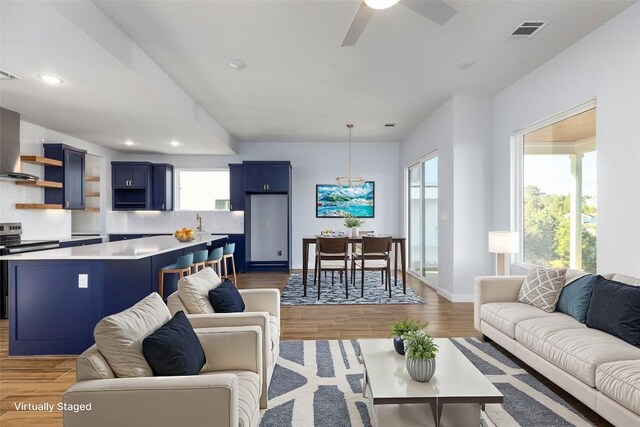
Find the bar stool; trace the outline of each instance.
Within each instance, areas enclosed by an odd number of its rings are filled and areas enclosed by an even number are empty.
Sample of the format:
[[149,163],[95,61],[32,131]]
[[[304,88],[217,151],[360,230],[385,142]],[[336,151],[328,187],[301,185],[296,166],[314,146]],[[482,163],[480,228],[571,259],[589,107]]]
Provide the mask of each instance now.
[[[223,254],[224,248],[220,247],[212,250],[208,257],[205,261],[205,267],[210,267],[217,272],[218,276],[222,276],[221,265]],[[215,270],[217,265],[217,271]]]
[[205,261],[207,260],[208,254],[207,250],[203,250],[201,251],[197,251],[193,253],[193,260],[192,267],[194,271],[192,272],[196,273],[201,269],[205,269]]
[[179,278],[183,277],[190,274],[194,256],[191,254],[180,256],[175,263],[161,268],[159,274],[159,288],[158,292],[162,298],[163,297],[164,283],[164,274],[179,274]]
[[224,246],[223,253],[223,258],[222,260],[224,268],[224,272],[225,278],[228,278],[228,269],[227,260],[231,258],[234,279],[234,283],[237,287],[236,274],[235,261],[234,259],[235,243],[229,243]]

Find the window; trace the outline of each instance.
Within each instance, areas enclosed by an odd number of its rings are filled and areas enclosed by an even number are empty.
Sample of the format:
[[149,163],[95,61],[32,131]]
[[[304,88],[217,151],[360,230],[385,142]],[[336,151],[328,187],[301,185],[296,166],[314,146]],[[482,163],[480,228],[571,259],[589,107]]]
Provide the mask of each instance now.
[[591,105],[589,109],[534,130],[522,134],[522,217],[523,243],[522,260],[526,263],[544,266],[573,268],[596,272],[597,201],[596,109]]
[[408,205],[409,267],[410,271],[434,285],[438,285],[438,158],[435,153],[409,167],[408,174]]
[[177,210],[184,210],[210,211],[219,210],[229,210],[230,196],[230,181],[228,169],[220,170],[195,170],[183,169],[177,171]]

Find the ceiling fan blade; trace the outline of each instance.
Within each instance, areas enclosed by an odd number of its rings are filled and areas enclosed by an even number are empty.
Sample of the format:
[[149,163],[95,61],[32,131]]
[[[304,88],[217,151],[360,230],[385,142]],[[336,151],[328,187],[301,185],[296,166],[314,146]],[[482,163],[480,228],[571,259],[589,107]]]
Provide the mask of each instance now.
[[402,0],[400,3],[421,15],[440,25],[443,25],[449,21],[458,11],[443,0]]
[[361,1],[355,15],[345,36],[340,47],[352,46],[356,43],[371,17],[373,16],[374,10],[365,5],[364,1]]

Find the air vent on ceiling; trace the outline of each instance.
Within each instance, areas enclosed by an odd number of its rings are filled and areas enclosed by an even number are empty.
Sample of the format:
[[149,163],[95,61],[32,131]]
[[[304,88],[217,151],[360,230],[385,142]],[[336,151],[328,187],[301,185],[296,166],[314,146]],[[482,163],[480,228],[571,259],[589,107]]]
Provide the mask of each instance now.
[[15,75],[4,70],[0,69],[0,79],[21,79],[21,78]]
[[507,40],[512,41],[524,41],[528,40],[540,31],[549,21],[525,21],[518,25],[515,29],[510,36],[507,37]]
[[390,123],[385,123],[385,125],[383,126],[388,127],[395,127],[396,125],[396,123],[392,122],[388,122]]

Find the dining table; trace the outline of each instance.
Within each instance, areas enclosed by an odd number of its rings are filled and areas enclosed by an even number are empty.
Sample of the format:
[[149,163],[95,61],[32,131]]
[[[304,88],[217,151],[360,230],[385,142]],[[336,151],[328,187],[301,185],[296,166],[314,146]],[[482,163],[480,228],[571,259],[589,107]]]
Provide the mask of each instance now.
[[[398,252],[400,255],[400,266],[402,274],[402,281],[403,293],[406,294],[406,254],[406,237],[392,236],[392,243],[395,251],[394,262],[394,286],[397,286],[398,274]],[[322,236],[303,236],[302,241],[303,239],[303,275],[302,273],[303,286],[306,292],[309,268],[308,264],[309,260],[309,250],[311,245],[315,245],[318,237],[324,237]],[[362,243],[362,236],[358,236],[356,237],[348,237],[348,241],[353,254],[355,245]],[[339,237],[346,237],[344,236],[336,236]]]

